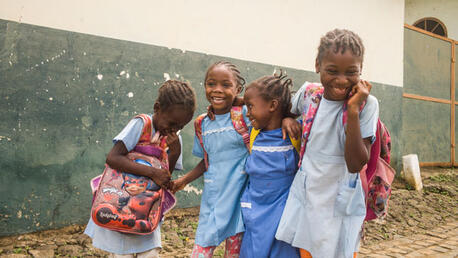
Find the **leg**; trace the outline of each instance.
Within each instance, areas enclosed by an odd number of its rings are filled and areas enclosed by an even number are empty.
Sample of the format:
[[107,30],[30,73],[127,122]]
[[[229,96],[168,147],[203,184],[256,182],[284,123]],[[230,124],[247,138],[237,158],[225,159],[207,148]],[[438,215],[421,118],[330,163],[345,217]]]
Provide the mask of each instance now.
[[192,251],[191,258],[211,258],[213,257],[213,253],[216,247],[216,246],[203,247],[196,244],[195,243]]
[[239,233],[226,239],[226,243],[225,258],[238,258],[240,253],[241,244],[242,244],[243,233]]
[[137,254],[137,258],[157,258],[161,257],[159,255],[161,248],[153,248],[153,249],[140,253]]
[[111,258],[134,258],[134,255],[132,254],[122,255],[118,254],[110,253],[108,257]]

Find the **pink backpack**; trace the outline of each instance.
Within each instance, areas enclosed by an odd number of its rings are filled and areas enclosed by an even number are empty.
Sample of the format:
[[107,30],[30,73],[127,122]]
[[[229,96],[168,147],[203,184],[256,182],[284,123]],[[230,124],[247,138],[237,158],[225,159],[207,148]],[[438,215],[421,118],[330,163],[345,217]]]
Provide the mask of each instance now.
[[[149,234],[156,229],[165,213],[175,206],[176,200],[174,196],[168,190],[160,188],[150,178],[136,175],[116,170],[105,164],[105,169],[102,175],[96,177],[91,180],[91,188],[96,189],[91,210],[91,216],[94,223],[101,227],[120,232],[143,235]],[[168,156],[166,150],[166,137],[159,138],[159,134],[152,136],[152,121],[151,117],[145,114],[135,116],[143,119],[144,125],[139,141],[133,150],[127,154],[128,158],[136,162],[141,164],[158,168],[168,169]]]
[[[243,106],[233,106],[230,112],[231,120],[235,130],[241,135],[246,146],[249,151],[250,148],[250,137],[249,130],[247,126],[243,117]],[[208,155],[204,148],[202,132],[202,124],[203,120],[208,114],[202,114],[197,117],[194,123],[195,129],[195,133],[204,152],[204,160],[206,169],[208,169]]]
[[[366,216],[365,220],[370,220],[382,217],[387,214],[388,206],[388,202],[391,195],[391,184],[394,178],[395,172],[393,168],[389,165],[390,161],[391,139],[389,132],[385,125],[379,119],[377,123],[376,139],[372,146],[369,161],[360,172],[361,181],[365,193],[366,207]],[[303,123],[303,130],[299,165],[300,167],[302,159],[305,152],[306,146],[312,125],[319,106],[320,101],[323,95],[324,89],[320,84],[308,83],[304,95],[304,111],[302,115]],[[343,124],[345,127],[347,120],[347,101],[343,106]],[[359,109],[362,110],[365,104]]]

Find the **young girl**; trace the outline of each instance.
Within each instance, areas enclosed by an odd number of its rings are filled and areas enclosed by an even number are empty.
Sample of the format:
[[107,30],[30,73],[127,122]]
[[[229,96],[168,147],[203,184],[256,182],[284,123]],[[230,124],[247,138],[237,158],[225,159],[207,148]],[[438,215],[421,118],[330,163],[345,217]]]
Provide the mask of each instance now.
[[[360,79],[364,52],[364,48],[360,37],[351,31],[336,29],[329,32],[321,39],[316,60],[316,72],[320,74],[321,83],[324,89],[321,101],[317,98],[311,100],[320,103],[314,120],[305,119],[304,123],[313,122],[307,142],[302,142],[307,145],[302,159],[300,168],[294,179],[282,217],[275,237],[300,248],[301,257],[352,257],[358,249],[361,229],[365,216],[365,206],[364,195],[358,173],[368,161],[371,143],[375,138],[376,127],[378,116],[378,103],[376,98],[369,95],[371,84]],[[308,110],[307,98],[312,92],[306,92],[307,82],[292,99],[292,113],[306,115]],[[348,116],[344,127],[343,114]],[[347,103],[347,111],[343,111],[344,103]]]
[[281,257],[290,258],[299,257],[299,250],[287,243],[275,239],[275,235],[288,195],[290,187],[296,173],[299,155],[297,150],[289,137],[283,140],[282,129],[282,121],[290,111],[291,94],[289,88],[292,84],[291,79],[285,79],[285,75],[280,74],[279,76],[265,76],[253,82],[247,87],[244,98],[248,110],[247,114],[253,127],[250,138],[251,154],[247,159],[245,170],[249,177],[248,184],[241,198],[242,213],[245,226],[245,231],[239,256],[248,258],[267,257]]
[[[247,177],[244,168],[248,152],[242,137],[234,128],[231,118],[231,109],[236,96],[241,92],[245,82],[236,66],[228,62],[222,61],[210,66],[204,79],[206,97],[212,108],[216,118],[212,121],[206,116],[202,121],[201,126],[204,149],[208,156],[208,168],[206,168],[204,157],[204,151],[197,136],[194,141],[193,154],[203,160],[195,168],[180,178],[172,182],[172,192],[183,188],[188,184],[204,174],[204,188],[201,201],[199,221],[191,257],[212,257],[214,249],[226,238],[226,257],[238,257],[242,235],[244,228],[240,208],[240,196],[246,184]],[[245,123],[250,123],[245,115],[246,107],[243,111]]]
[[[167,187],[170,181],[171,173],[181,152],[181,147],[176,132],[184,127],[192,118],[196,105],[196,99],[194,91],[188,83],[174,80],[168,80],[160,87],[158,97],[154,105],[154,114],[152,117],[153,130],[152,135],[159,131],[160,137],[167,137],[166,141],[169,148],[168,153],[170,171],[163,169],[158,169],[131,161],[125,156],[132,150],[133,150],[139,141],[144,124],[141,118],[133,118],[124,129],[113,139],[114,145],[107,157],[106,163],[113,169],[151,178],[156,184],[162,187]],[[90,218],[90,220],[84,232],[93,239],[93,246],[111,253],[111,257],[159,257],[159,252],[161,245],[160,226],[152,233],[148,235],[142,235],[126,234],[106,229],[98,226]]]

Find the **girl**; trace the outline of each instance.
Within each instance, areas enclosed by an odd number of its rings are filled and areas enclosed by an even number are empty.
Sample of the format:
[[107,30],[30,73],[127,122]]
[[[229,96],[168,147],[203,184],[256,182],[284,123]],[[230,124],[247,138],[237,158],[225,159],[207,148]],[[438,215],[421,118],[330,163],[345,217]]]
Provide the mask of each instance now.
[[[183,189],[186,185],[204,174],[204,188],[201,201],[199,222],[195,238],[195,244],[192,251],[191,257],[212,257],[214,249],[226,238],[226,257],[238,257],[242,235],[244,229],[239,202],[241,194],[246,184],[247,178],[244,167],[248,153],[242,137],[234,128],[231,118],[231,111],[235,98],[241,92],[245,82],[236,66],[228,62],[221,61],[210,66],[205,75],[205,89],[206,97],[210,104],[215,116],[213,121],[206,117],[202,120],[201,127],[204,149],[196,135],[192,154],[203,159],[195,168],[180,178],[172,182],[172,191]],[[247,108],[243,108],[243,118],[246,124],[250,122],[245,115]],[[204,152],[208,153],[208,168],[205,167]]]
[[[364,47],[359,36],[351,31],[335,29],[321,38],[315,65],[324,91],[321,100],[315,97],[311,100],[319,103],[318,109],[313,121],[309,117],[305,118],[311,103],[309,97],[317,88],[306,83],[293,98],[291,112],[304,115],[304,125],[314,122],[309,135],[303,135],[303,149],[306,143],[305,153],[302,159],[300,168],[294,179],[282,217],[275,237],[300,248],[301,257],[352,257],[358,249],[361,229],[365,216],[365,206],[364,195],[358,173],[368,161],[371,144],[375,137],[378,114],[378,103],[376,98],[369,95],[371,84],[360,79],[364,53]],[[343,115],[346,115],[346,124],[343,123]],[[345,102],[347,109],[344,113],[343,107]]]
[[289,138],[283,141],[282,128],[282,120],[289,114],[291,98],[290,87],[292,83],[291,79],[285,79],[285,75],[265,76],[253,82],[247,87],[244,97],[245,103],[248,109],[247,114],[253,127],[250,138],[251,154],[247,159],[245,170],[249,177],[248,184],[242,196],[241,201],[243,220],[245,224],[245,230],[241,248],[240,256],[249,258],[262,257],[281,257],[290,258],[299,257],[299,250],[284,242],[275,239],[275,233],[288,196],[290,187],[297,169],[299,155],[292,142],[299,143],[295,145],[299,148],[300,141],[294,141]]
[[[181,147],[176,132],[184,127],[192,118],[196,105],[196,99],[194,91],[188,83],[174,80],[168,80],[160,87],[158,97],[154,105],[154,114],[152,117],[153,130],[152,135],[159,131],[160,137],[167,137],[166,141],[169,148],[169,163],[170,171],[163,169],[158,169],[131,161],[125,156],[138,144],[144,124],[142,118],[135,118],[129,122],[127,126],[113,139],[114,145],[107,157],[106,162],[111,168],[137,175],[150,177],[158,186],[165,187],[170,183],[171,173],[181,152]],[[90,218],[90,220],[84,232],[93,239],[93,246],[111,253],[111,257],[159,257],[159,251],[161,247],[161,239],[159,226],[153,233],[146,235],[142,235],[126,234],[106,229],[98,226]]]

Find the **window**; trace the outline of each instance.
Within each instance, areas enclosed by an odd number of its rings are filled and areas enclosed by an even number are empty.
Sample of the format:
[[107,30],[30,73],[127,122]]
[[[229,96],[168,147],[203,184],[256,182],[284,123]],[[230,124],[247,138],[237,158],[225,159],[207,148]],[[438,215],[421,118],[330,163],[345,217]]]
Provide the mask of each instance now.
[[441,36],[447,37],[447,31],[445,25],[439,20],[435,18],[431,17],[426,17],[428,18],[423,18],[414,23],[414,26],[419,28]]

